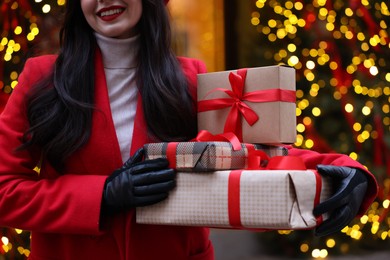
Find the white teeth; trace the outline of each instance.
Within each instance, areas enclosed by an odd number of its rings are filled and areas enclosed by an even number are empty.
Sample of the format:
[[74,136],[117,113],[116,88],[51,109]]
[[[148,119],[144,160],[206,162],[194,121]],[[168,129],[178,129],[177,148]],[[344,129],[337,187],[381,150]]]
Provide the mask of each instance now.
[[110,10],[102,12],[100,16],[102,17],[112,15],[119,13],[123,12],[122,11],[121,9],[112,9],[114,10]]

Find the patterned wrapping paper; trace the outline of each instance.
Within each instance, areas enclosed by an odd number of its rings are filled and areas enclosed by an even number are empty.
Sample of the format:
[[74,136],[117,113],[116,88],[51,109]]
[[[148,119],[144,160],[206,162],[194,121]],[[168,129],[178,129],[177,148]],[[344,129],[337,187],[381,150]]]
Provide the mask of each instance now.
[[250,171],[242,171],[239,179],[232,182],[237,171],[218,171],[211,173],[177,173],[177,187],[170,193],[169,198],[155,205],[137,208],[136,213],[137,223],[144,224],[195,226],[242,229],[269,229],[273,230],[284,229],[311,229],[318,225],[317,220],[312,213],[315,204],[323,201],[331,196],[331,188],[330,179],[321,177],[314,171],[308,170],[279,170],[265,171],[254,170]]
[[[241,144],[242,150],[233,150],[231,143],[227,142],[180,142],[175,145],[175,150],[173,156],[175,156],[175,163],[174,167],[179,171],[203,171],[227,170],[236,169],[246,169],[248,166],[248,154],[251,149],[259,150],[265,152],[269,157],[280,156],[284,156],[288,155],[288,150],[282,146],[274,146],[255,144]],[[165,158],[172,152],[168,152],[168,147],[170,143],[153,143],[144,145],[145,151],[145,159]],[[267,162],[266,158],[263,158],[261,164],[266,164]]]

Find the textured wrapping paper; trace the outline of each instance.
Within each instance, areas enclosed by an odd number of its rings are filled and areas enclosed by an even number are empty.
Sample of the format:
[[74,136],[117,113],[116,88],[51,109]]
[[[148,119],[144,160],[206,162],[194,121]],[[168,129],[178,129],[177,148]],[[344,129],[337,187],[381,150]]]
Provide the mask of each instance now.
[[137,223],[148,224],[195,226],[242,229],[311,229],[318,225],[322,220],[311,213],[315,205],[331,196],[331,189],[330,180],[321,177],[316,171],[306,170],[261,170],[239,171],[218,171],[210,173],[177,173],[177,187],[170,193],[169,198],[155,205],[137,208],[136,213]]
[[241,150],[234,150],[231,143],[227,142],[180,142],[178,143],[153,143],[145,145],[145,159],[166,158],[171,162],[171,167],[179,171],[202,171],[228,170],[237,169],[248,169],[248,155],[255,150],[264,152],[267,156],[260,161],[264,164],[268,163],[266,157],[285,156],[288,154],[288,150],[284,147],[280,146],[274,146],[255,144],[241,144]]
[[235,71],[226,71],[202,74],[198,74],[198,131],[206,130],[214,134],[218,134],[228,132],[233,132],[238,136],[241,142],[250,143],[272,144],[289,143],[296,143],[296,116],[295,93],[296,88],[295,71],[293,68],[280,66],[269,66]]

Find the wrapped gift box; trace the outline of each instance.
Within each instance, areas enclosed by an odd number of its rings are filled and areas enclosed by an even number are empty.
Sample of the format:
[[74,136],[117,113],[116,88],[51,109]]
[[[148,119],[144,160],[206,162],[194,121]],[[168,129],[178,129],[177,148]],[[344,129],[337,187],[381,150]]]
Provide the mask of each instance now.
[[165,158],[172,162],[170,166],[180,171],[201,171],[199,172],[207,171],[241,169],[248,169],[249,154],[254,151],[261,151],[265,153],[265,155],[260,161],[263,165],[263,166],[267,164],[267,157],[284,156],[288,154],[288,150],[282,146],[274,146],[255,144],[241,144],[241,150],[234,150],[231,143],[227,142],[181,142],[177,143],[151,143],[144,146],[146,159]]
[[269,66],[235,71],[228,71],[200,74],[198,76],[198,130],[206,130],[214,134],[219,134],[225,132],[232,132],[239,136],[240,141],[247,143],[275,144],[296,142],[296,116],[295,93],[296,88],[295,71],[293,68],[281,66]]
[[331,193],[330,179],[321,177],[316,171],[308,170],[252,170],[243,171],[219,171],[208,173],[177,173],[177,187],[170,193],[169,198],[155,205],[137,208],[136,213],[137,223],[152,224],[194,226],[251,229],[309,229],[315,227],[321,220],[316,218],[312,213],[314,206],[329,197]]

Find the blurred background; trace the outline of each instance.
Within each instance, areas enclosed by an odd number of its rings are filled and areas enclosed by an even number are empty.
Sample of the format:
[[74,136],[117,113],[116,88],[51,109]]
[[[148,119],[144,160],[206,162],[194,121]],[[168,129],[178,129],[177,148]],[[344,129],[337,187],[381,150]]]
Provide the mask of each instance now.
[[[358,259],[376,255],[375,260],[390,257],[390,218],[389,214],[390,196],[390,45],[390,3],[386,0],[299,0],[295,1],[269,0],[200,0],[194,1],[170,0],[168,6],[172,20],[173,32],[173,44],[176,54],[201,59],[206,63],[209,72],[242,68],[284,64],[295,68],[297,79],[297,127],[298,137],[295,146],[324,153],[333,152],[346,154],[365,165],[377,178],[380,185],[379,196],[364,216],[350,224],[337,234],[322,238],[315,238],[311,231],[277,231],[262,233],[235,231],[212,230],[212,238],[215,244],[217,259],[244,259],[327,258]],[[26,59],[32,56],[49,53],[55,53],[58,49],[58,33],[66,0],[0,0],[0,113],[18,80],[18,76]],[[29,254],[29,231],[0,228],[0,259],[25,259]]]

